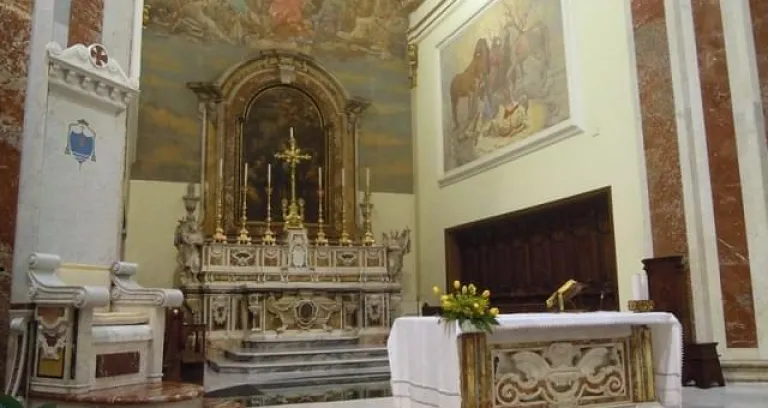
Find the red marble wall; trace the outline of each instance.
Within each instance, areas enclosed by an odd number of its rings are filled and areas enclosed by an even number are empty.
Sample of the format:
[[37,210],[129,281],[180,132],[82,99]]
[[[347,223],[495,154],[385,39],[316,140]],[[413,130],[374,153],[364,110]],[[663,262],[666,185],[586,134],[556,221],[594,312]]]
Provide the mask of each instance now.
[[0,3],[0,57],[0,72],[4,73],[0,85],[0,266],[7,271],[0,273],[0,381],[5,374],[6,351],[8,331],[8,315],[10,300],[12,254],[14,242],[19,180],[19,170],[21,154],[21,139],[23,131],[24,107],[31,27],[31,18],[32,0],[7,0]]
[[687,240],[676,124],[672,77],[665,17],[664,0],[632,0],[631,5],[641,113],[647,175],[653,245],[653,256],[687,255]]
[[733,114],[720,2],[729,0],[692,0],[697,52],[709,163],[722,292],[727,346],[733,348],[746,348],[757,347],[756,324],[743,206]]
[[[87,45],[100,42],[101,38],[103,14],[103,0],[72,0],[71,5],[68,44],[70,46],[79,43]],[[130,16],[125,17],[130,19]]]
[[[759,77],[762,94],[762,100],[764,116],[768,120],[768,1],[764,0],[749,0],[751,15],[754,39],[756,51]],[[768,144],[768,127],[766,127],[766,141]]]

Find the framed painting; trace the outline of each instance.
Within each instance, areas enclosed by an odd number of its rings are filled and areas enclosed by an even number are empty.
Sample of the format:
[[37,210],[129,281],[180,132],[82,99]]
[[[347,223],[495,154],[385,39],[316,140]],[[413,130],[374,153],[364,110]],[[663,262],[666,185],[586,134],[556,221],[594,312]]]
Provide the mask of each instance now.
[[472,17],[439,45],[442,139],[438,149],[442,154],[442,177],[439,182],[441,186],[452,184],[581,132],[574,73],[575,65],[572,54],[574,37],[569,22],[568,6],[571,0],[491,0]]

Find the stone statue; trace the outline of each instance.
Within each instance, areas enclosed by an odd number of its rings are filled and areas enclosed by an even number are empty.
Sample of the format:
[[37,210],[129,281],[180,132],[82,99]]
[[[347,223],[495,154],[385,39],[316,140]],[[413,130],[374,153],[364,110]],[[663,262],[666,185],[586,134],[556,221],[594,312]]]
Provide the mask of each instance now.
[[204,236],[201,228],[194,214],[199,198],[194,193],[194,184],[190,184],[187,189],[187,193],[183,198],[187,215],[178,221],[174,236],[174,245],[177,250],[177,273],[182,284],[193,283],[198,281],[198,275],[201,270],[201,259],[202,247],[204,243]]
[[401,231],[393,231],[383,234],[383,245],[387,248],[388,258],[388,263],[387,267],[389,275],[393,281],[400,282],[403,265],[403,259],[406,254],[410,253],[411,248],[410,243],[410,229],[407,228]]

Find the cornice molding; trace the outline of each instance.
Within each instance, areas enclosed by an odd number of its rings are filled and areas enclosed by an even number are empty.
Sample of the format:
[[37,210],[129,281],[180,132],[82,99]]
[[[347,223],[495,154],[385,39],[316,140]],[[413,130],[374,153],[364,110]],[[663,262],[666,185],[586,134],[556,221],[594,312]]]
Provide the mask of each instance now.
[[80,95],[105,104],[119,111],[123,111],[138,92],[139,88],[138,80],[130,78],[116,61],[110,58],[104,46],[100,44],[94,44],[87,46],[80,44],[64,49],[57,42],[51,42],[46,47],[48,62],[48,79],[50,84],[72,91]]
[[447,13],[459,0],[426,0],[415,10],[410,14],[410,26],[407,32],[408,43],[416,43],[422,40]]

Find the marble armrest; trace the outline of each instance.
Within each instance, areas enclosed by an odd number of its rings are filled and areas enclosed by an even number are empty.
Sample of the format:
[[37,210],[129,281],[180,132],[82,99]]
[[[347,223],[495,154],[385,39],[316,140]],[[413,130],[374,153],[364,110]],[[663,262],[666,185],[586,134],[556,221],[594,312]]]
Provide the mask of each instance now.
[[29,256],[29,267],[28,274],[30,281],[30,298],[35,304],[70,306],[77,308],[93,308],[107,306],[110,301],[110,295],[109,288],[97,286],[87,286],[67,284],[58,277],[55,272],[59,269],[61,262],[59,256],[51,254],[34,253]]
[[181,291],[176,289],[144,288],[132,279],[135,274],[137,269],[137,265],[133,263],[121,262],[114,262],[111,269],[113,287],[111,297],[113,305],[118,306],[130,306],[163,308],[176,307],[180,306],[183,301],[183,295]]

